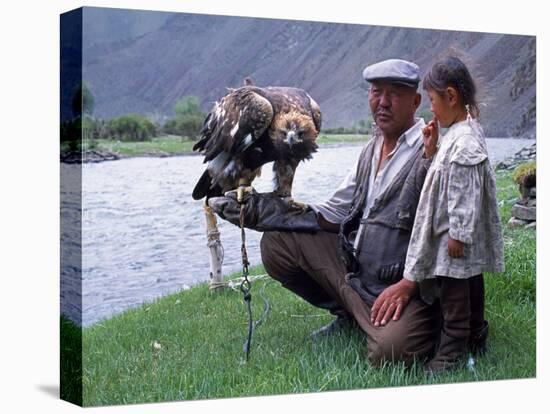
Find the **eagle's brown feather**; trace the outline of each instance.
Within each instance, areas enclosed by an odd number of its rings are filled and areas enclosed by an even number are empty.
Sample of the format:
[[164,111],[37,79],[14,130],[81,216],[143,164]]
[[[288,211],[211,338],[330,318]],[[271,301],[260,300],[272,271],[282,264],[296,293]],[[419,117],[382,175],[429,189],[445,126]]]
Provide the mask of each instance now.
[[203,153],[209,165],[192,193],[195,199],[220,195],[236,187],[240,178],[246,178],[251,182],[265,163],[275,161],[274,167],[276,192],[282,195],[290,195],[294,172],[299,162],[310,157],[317,148],[315,141],[321,128],[321,113],[318,105],[305,91],[296,88],[278,87],[261,88],[249,84],[237,89],[232,89],[215,105],[205,120],[199,141],[192,148]]

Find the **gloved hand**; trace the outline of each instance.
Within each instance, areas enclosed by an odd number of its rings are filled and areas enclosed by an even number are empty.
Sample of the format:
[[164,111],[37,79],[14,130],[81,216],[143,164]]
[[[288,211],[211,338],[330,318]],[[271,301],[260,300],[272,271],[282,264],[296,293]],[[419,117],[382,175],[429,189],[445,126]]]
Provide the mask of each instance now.
[[[251,192],[245,193],[243,200],[245,205],[244,210],[244,227],[262,232],[269,231],[292,231],[315,232],[321,230],[315,212],[309,208],[304,209],[272,193],[257,193],[253,188]],[[227,192],[224,197],[217,197],[209,199],[208,203],[212,210],[222,218],[240,227],[240,216],[241,206],[237,201],[237,196],[236,191]]]

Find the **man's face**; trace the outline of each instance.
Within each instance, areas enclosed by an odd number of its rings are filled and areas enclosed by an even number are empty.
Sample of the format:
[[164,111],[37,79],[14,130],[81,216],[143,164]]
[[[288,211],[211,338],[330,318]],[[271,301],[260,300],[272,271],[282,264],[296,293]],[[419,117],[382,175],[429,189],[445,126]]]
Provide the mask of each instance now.
[[398,136],[411,127],[414,120],[414,114],[420,103],[421,98],[414,88],[401,84],[392,83],[383,81],[373,81],[369,91],[369,103],[373,118],[376,124],[382,131],[386,135]]

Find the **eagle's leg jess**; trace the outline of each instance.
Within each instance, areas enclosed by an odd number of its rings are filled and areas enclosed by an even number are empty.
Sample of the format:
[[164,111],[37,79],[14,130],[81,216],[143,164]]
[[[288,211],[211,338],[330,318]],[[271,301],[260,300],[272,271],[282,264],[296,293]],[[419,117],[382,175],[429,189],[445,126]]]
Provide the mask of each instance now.
[[245,178],[240,178],[239,181],[237,189],[237,202],[242,203],[245,194],[247,193],[251,193],[253,189],[253,188],[250,184],[250,180],[249,180]]
[[295,201],[292,197],[291,193],[294,176],[298,162],[292,161],[289,162],[275,161],[273,166],[274,174],[274,193],[278,196],[284,199],[289,203],[298,208],[305,210],[309,207],[304,203]]
[[304,210],[304,211],[308,209],[309,208],[308,204],[302,202],[296,201],[289,197],[288,202],[297,208]]
[[252,193],[254,189],[251,184],[255,178],[261,176],[261,166],[253,170],[247,170],[244,176],[239,179],[237,190],[237,200],[240,204],[242,202],[246,193]]
[[251,171],[245,171],[243,177],[239,178],[236,184],[236,189],[224,192],[224,195],[227,196],[231,193],[235,193],[237,197],[237,201],[241,204],[244,199],[247,193],[252,193],[254,189],[251,185],[252,181],[257,177],[261,175],[261,166],[255,170]]

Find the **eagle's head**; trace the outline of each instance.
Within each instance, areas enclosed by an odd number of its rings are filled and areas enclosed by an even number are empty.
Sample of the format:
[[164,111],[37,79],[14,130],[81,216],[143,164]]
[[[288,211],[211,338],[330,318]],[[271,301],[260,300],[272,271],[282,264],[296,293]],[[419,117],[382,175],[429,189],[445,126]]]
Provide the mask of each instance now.
[[300,151],[308,147],[316,147],[315,141],[317,137],[318,133],[312,118],[302,113],[291,111],[279,115],[274,119],[273,127],[272,138],[280,149],[284,147],[292,152],[295,151]]

